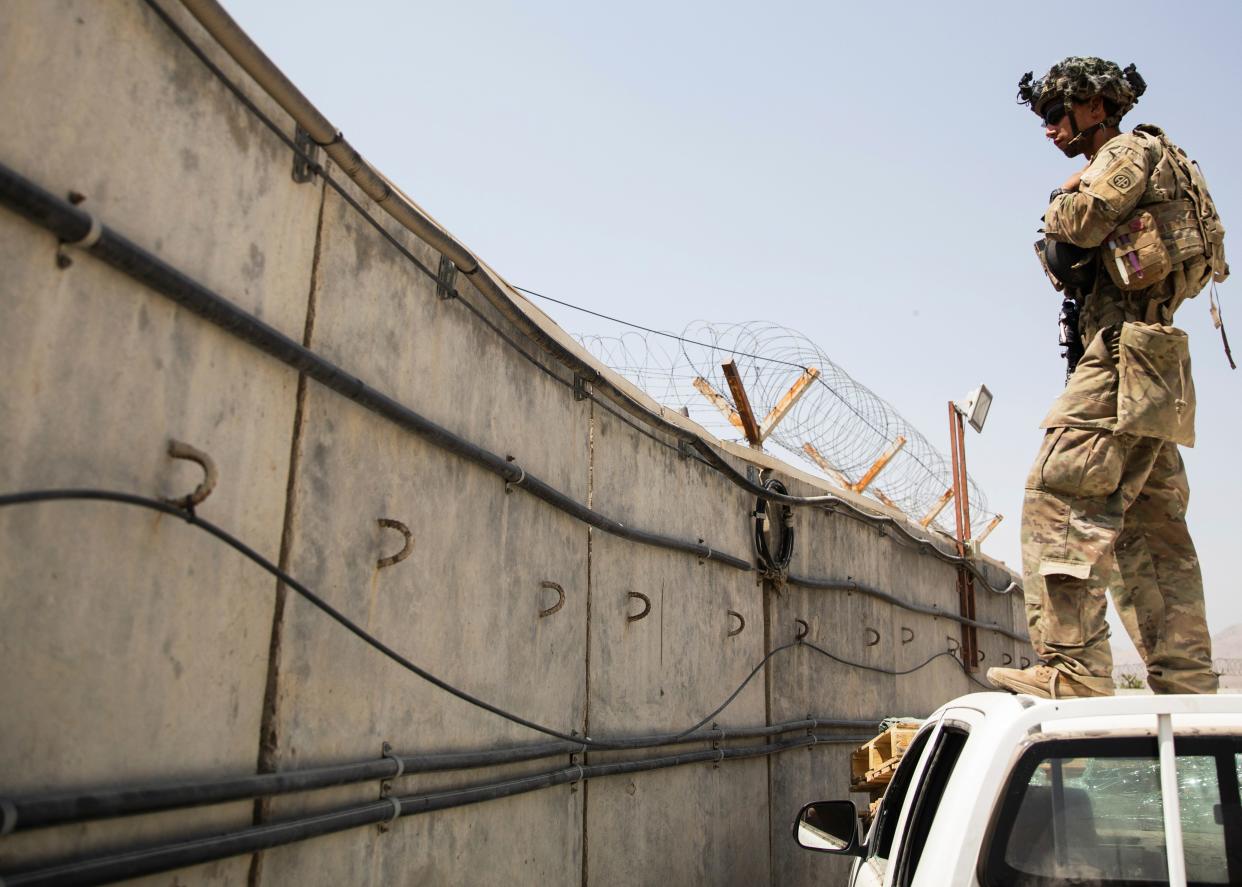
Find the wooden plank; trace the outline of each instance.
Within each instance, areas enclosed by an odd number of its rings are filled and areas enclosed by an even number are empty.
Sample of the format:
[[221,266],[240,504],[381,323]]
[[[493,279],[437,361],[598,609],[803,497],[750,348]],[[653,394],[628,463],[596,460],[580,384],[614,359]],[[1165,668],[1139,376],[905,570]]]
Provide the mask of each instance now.
[[862,493],[904,446],[907,441],[904,436],[898,436],[892,447],[876,461],[854,487],[855,492]]
[[1003,519],[1003,515],[997,514],[989,523],[981,534],[973,540],[976,549],[981,544]]
[[759,436],[761,441],[766,439],[808,389],[812,383],[820,374],[819,368],[810,367],[800,376],[772,409],[760,425]]
[[952,499],[955,491],[950,486],[929,512],[920,521],[920,525],[925,528],[939,515]]
[[739,429],[743,429],[742,420],[726,397],[718,391],[703,377],[696,377],[693,382],[694,387],[710,401],[725,417],[729,422]]
[[852,482],[841,472],[832,466],[819,452],[811,443],[807,442],[803,444],[803,451],[815,462],[817,466],[827,474],[832,477],[843,487],[847,489],[853,490],[854,486]]
[[734,361],[730,360],[721,365],[733,396],[734,406],[742,422],[742,429],[748,442],[752,447],[760,448],[762,440],[760,434],[759,424],[756,420],[738,370]]
[[873,486],[870,491],[873,496],[882,503],[892,509],[902,512],[902,509],[878,487]]

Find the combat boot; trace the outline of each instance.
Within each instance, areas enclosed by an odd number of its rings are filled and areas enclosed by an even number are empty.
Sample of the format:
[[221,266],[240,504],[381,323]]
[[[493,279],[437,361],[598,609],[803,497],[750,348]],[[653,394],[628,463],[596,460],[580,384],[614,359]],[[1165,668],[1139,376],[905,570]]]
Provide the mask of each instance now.
[[1077,681],[1069,674],[1045,664],[1038,664],[1025,669],[994,667],[987,670],[987,678],[994,686],[1014,693],[1052,699],[1109,696],[1114,695],[1111,689],[1098,690]]

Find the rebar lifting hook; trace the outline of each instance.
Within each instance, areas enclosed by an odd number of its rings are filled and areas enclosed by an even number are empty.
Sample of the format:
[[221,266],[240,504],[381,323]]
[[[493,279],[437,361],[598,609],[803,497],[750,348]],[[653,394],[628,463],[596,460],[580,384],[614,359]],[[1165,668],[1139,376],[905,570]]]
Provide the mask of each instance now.
[[182,441],[170,439],[167,453],[171,458],[192,461],[199,465],[204,470],[204,479],[191,494],[178,498],[163,498],[162,501],[190,512],[211,494],[218,480],[218,472],[213,459],[204,452]]
[[913,641],[915,634],[913,630],[907,627],[903,626],[901,628],[901,643],[904,645]]
[[728,633],[728,637],[733,637],[741,633],[745,627],[745,620],[741,613],[730,609],[727,611],[728,615],[737,619],[738,621],[738,625],[736,629],[730,629]]
[[795,635],[795,640],[800,641],[806,638],[809,633],[809,625],[805,620],[798,618],[794,620],[799,628]]
[[546,580],[541,582],[541,588],[546,589],[554,589],[558,594],[558,602],[549,608],[539,610],[539,616],[541,618],[552,615],[559,611],[564,605],[566,597],[563,587],[554,582]]
[[627,622],[634,622],[643,619],[650,613],[651,605],[650,598],[641,592],[627,591],[627,597],[631,599],[637,599],[642,602],[643,608],[639,613],[632,615],[627,614]]
[[869,639],[864,643],[867,647],[878,645],[880,641],[880,634],[877,630],[868,627],[865,630],[868,636],[873,636],[873,639]]
[[404,537],[404,546],[397,554],[377,559],[377,568],[381,569],[395,564],[407,558],[413,549],[414,541],[412,533],[406,525],[394,519],[380,517],[377,521],[378,527],[398,530]]

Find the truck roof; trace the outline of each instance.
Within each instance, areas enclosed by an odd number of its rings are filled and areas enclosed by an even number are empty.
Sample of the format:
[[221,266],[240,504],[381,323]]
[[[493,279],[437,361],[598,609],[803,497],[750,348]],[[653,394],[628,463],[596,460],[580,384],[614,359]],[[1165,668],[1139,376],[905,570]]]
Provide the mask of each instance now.
[[956,698],[940,708],[929,720],[937,720],[941,714],[967,708],[979,712],[990,729],[1006,732],[1037,732],[1047,735],[1078,735],[1095,734],[1126,735],[1156,735],[1156,715],[1171,714],[1175,733],[1223,732],[1242,732],[1242,695],[1207,695],[1130,695],[1081,699],[1052,700],[1000,692],[979,692]]

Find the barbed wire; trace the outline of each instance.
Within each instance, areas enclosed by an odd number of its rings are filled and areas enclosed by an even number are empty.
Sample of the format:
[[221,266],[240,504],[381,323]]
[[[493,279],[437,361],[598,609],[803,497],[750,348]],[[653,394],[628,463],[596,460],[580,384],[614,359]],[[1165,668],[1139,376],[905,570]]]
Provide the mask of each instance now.
[[[636,327],[614,336],[589,334],[575,336],[593,355],[665,405],[680,409],[721,439],[745,441],[742,434],[695,384],[705,382],[737,409],[721,364],[734,360],[757,421],[762,422],[808,368],[818,370],[816,378],[764,441],[791,453],[813,473],[837,483],[855,483],[904,436],[905,442],[865,492],[882,501],[887,500],[917,520],[933,510],[952,486],[951,461],[888,403],[835,364],[820,347],[796,330],[765,321],[722,324],[694,320],[680,336]],[[972,524],[977,534],[994,515],[981,488],[971,479],[968,486]],[[951,506],[933,521],[941,530],[953,534]],[[807,450],[808,443],[828,467],[827,471]]]

